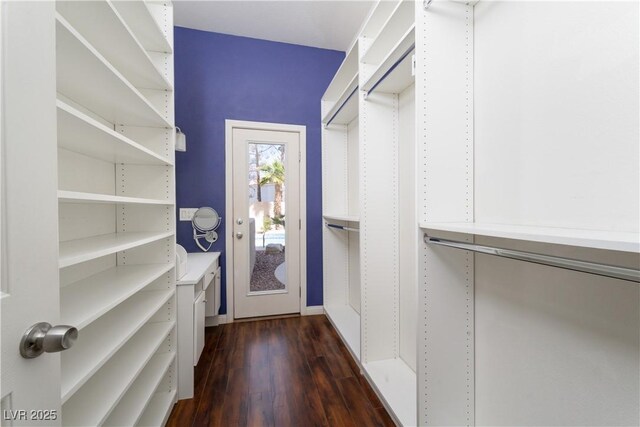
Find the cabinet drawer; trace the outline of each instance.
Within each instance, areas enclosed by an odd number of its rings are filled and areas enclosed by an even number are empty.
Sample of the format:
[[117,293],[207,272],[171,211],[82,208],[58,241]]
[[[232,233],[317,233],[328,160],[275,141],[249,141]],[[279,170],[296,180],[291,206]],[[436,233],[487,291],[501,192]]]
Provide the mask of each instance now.
[[220,294],[221,270],[219,266],[214,273],[214,280],[212,285],[207,291],[206,316],[209,317],[218,315],[219,310],[221,301]]
[[207,290],[210,285],[212,282],[215,276],[216,271],[218,268],[218,261],[216,260],[215,262],[210,265],[206,271],[204,276],[203,277],[203,290]]

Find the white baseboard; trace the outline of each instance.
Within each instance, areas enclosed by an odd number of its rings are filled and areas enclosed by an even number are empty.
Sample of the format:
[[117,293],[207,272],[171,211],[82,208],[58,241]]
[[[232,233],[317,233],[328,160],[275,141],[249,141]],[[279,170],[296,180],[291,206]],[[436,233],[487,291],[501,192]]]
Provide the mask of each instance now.
[[324,314],[324,310],[323,306],[307,306],[306,309],[305,313],[301,314],[304,315],[308,315],[306,316],[313,315],[320,315]]
[[208,317],[205,318],[205,325],[206,327],[215,326],[227,323],[227,316],[226,314],[224,315],[220,315]]

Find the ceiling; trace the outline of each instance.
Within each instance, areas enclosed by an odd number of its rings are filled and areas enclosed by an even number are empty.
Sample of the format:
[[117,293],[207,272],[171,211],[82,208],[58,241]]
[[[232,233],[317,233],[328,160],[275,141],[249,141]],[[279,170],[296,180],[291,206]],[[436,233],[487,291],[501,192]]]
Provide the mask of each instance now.
[[350,47],[374,2],[370,0],[271,0],[249,1],[238,0],[232,1],[179,1],[174,1],[174,22],[176,26],[287,43],[345,51]]

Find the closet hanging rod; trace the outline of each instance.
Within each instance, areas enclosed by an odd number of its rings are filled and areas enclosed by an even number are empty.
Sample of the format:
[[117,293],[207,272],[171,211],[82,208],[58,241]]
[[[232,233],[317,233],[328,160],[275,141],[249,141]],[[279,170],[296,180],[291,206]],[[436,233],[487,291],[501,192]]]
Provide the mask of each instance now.
[[555,256],[546,255],[529,252],[480,245],[469,243],[431,237],[425,234],[424,239],[425,243],[430,244],[443,246],[514,259],[539,264],[562,268],[597,275],[609,277],[636,282],[640,282],[640,270],[585,261]]
[[342,104],[331,117],[324,126],[325,128],[328,127],[335,118],[345,106],[347,103],[359,89],[359,86],[356,86],[353,90],[344,101]]
[[370,89],[366,92],[365,97],[372,93],[377,87],[379,85],[398,67],[411,52],[415,50],[415,43],[413,43],[401,56],[385,73]]
[[360,230],[356,228],[348,227],[347,227],[340,225],[328,223],[326,223],[327,228],[328,227],[337,229],[342,230],[355,232],[359,232]]

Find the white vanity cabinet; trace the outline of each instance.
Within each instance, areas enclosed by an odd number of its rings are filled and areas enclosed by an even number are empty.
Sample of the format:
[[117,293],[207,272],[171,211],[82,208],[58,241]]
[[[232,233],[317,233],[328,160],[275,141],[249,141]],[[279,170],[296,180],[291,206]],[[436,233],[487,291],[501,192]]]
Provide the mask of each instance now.
[[187,272],[177,283],[178,327],[178,399],[193,398],[194,371],[205,345],[205,316],[216,316],[220,305],[220,281],[219,252],[213,253],[189,253],[187,257]]

